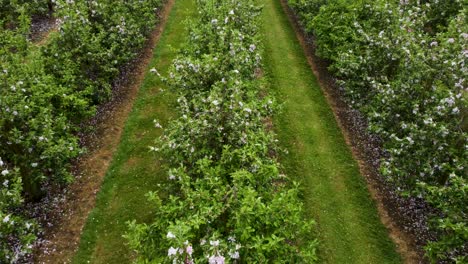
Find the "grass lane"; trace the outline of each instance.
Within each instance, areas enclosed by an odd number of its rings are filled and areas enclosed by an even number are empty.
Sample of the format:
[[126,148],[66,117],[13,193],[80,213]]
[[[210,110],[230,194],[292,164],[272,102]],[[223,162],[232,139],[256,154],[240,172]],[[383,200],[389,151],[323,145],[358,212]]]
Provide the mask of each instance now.
[[[139,222],[143,222],[152,220],[154,206],[147,202],[145,195],[166,177],[165,173],[156,162],[155,155],[148,152],[148,148],[163,131],[154,127],[153,119],[157,119],[163,126],[173,114],[172,110],[175,99],[155,75],[148,72],[141,87],[133,109],[127,121],[120,144],[111,164],[97,198],[96,207],[91,213],[82,234],[79,248],[73,259],[73,263],[116,263],[123,264],[132,262],[132,253],[126,245],[126,241],[122,236],[127,230],[126,222],[135,219]],[[151,62],[148,69],[155,67],[164,75],[167,71],[176,54],[176,50],[185,40],[187,33],[183,21],[193,16],[196,10],[193,0],[177,0],[168,19],[166,27],[156,48]],[[165,92],[160,92],[161,87]]]
[[279,0],[264,0],[265,7],[263,15],[266,74],[271,81],[272,90],[280,101],[284,102],[282,112],[274,118],[275,129],[281,143],[289,152],[281,157],[281,161],[285,168],[287,174],[303,182],[306,205],[311,217],[317,220],[318,235],[320,242],[319,256],[322,263],[401,263],[400,256],[396,253],[395,248],[379,218],[375,205],[369,194],[364,180],[360,174],[357,163],[353,158],[320,87],[307,62],[305,55],[287,18],[283,11]]

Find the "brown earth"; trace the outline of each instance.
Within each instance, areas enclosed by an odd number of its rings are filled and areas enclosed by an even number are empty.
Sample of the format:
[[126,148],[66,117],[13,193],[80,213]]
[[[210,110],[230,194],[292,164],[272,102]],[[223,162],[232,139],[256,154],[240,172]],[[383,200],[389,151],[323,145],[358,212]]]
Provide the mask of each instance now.
[[333,111],[336,120],[345,138],[348,145],[351,149],[354,157],[358,162],[361,174],[365,177],[369,191],[376,204],[381,221],[387,229],[391,238],[396,245],[397,250],[400,254],[404,262],[408,264],[421,263],[426,263],[423,257],[424,253],[412,233],[401,223],[407,221],[400,213],[401,208],[394,208],[400,203],[391,199],[397,196],[393,192],[392,188],[387,187],[378,170],[380,158],[385,155],[382,150],[380,140],[367,132],[367,124],[365,120],[359,112],[351,108],[344,100],[343,93],[337,86],[334,79],[327,69],[328,63],[315,55],[315,47],[313,41],[302,29],[294,13],[289,7],[286,0],[280,0],[284,11],[293,27],[297,37],[304,51],[311,68],[321,85],[324,94]]
[[73,256],[78,247],[82,230],[89,214],[95,205],[96,197],[113,156],[119,144],[122,132],[128,116],[131,111],[146,72],[147,67],[153,56],[153,49],[157,44],[165,27],[168,16],[176,0],[168,0],[164,7],[159,13],[159,24],[153,32],[137,59],[131,62],[116,82],[113,92],[113,100],[99,107],[97,116],[89,121],[88,125],[95,127],[94,133],[85,134],[82,138],[82,143],[88,148],[89,152],[78,160],[75,166],[76,179],[67,189],[56,213],[60,215],[53,221],[58,223],[45,228],[44,237],[39,245],[35,250],[34,263],[70,263]]
[[34,44],[38,46],[42,46],[46,43],[48,39],[50,34],[57,31],[57,20],[51,15],[47,16],[39,17],[34,17],[31,22],[30,32],[30,36],[29,37]]

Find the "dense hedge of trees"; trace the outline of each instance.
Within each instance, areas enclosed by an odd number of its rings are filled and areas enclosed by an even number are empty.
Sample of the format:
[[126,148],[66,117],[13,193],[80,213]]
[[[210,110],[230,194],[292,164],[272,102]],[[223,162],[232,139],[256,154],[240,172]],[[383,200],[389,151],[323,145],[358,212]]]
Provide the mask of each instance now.
[[31,201],[40,199],[44,194],[43,186],[47,183],[66,183],[71,182],[70,161],[83,152],[76,136],[81,122],[94,115],[96,105],[109,99],[112,83],[119,73],[119,69],[133,58],[142,46],[156,22],[156,10],[161,4],[161,0],[133,1],[124,0],[120,1],[109,0],[95,1],[73,0],[56,0],[53,5],[54,15],[59,20],[58,33],[52,34],[43,47],[37,47],[28,40],[29,28],[32,15],[46,12],[52,8],[50,1],[2,1],[0,7],[2,18],[0,25],[0,204],[0,262],[13,262],[21,256],[30,251],[34,237],[36,224],[22,216],[19,209],[26,198]]
[[289,0],[289,4],[296,12],[306,32],[314,36],[317,46],[317,54],[331,62],[330,71],[337,77],[340,87],[345,89],[349,102],[367,116],[370,130],[381,137],[389,157],[382,161],[381,172],[404,194],[422,197],[440,213],[432,218],[431,225],[438,237],[436,241],[428,241],[426,248],[427,256],[433,261],[445,260],[462,263],[467,260],[468,244],[468,217],[467,152],[468,148],[467,97],[468,71],[467,67],[468,53],[468,7],[461,1],[417,1],[409,0],[395,1]]
[[303,204],[299,196],[299,186],[282,173],[274,155],[277,148],[273,134],[266,129],[265,120],[270,117],[274,104],[274,98],[261,94],[266,81],[255,74],[261,66],[262,55],[258,31],[260,9],[256,0],[197,0],[199,18],[191,23],[188,43],[173,63],[167,82],[170,88],[179,95],[177,107],[180,117],[171,122],[165,130],[164,135],[152,149],[161,153],[169,168],[167,182],[156,192],[148,195],[154,204],[156,213],[152,222],[145,224],[131,223],[128,237],[131,247],[138,252],[138,263],[313,263],[316,259],[316,242],[312,233],[313,222],[305,217]]

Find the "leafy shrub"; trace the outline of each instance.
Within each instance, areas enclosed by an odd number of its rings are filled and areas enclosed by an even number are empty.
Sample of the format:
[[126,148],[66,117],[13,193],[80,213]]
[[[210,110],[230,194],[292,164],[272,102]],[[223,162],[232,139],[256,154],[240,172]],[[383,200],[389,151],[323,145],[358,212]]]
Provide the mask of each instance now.
[[330,70],[339,78],[338,82],[346,91],[350,104],[359,109],[368,117],[370,130],[382,138],[389,158],[382,160],[382,173],[405,194],[424,197],[427,202],[440,211],[440,215],[434,216],[432,226],[439,237],[435,242],[428,241],[427,254],[433,261],[440,260],[462,261],[466,259],[468,211],[462,206],[468,204],[466,193],[467,136],[466,115],[467,59],[468,29],[466,22],[467,9],[462,7],[460,1],[430,1],[423,3],[416,1],[365,1],[353,2],[331,1],[321,6],[319,14],[314,14],[311,21],[303,21],[309,32],[317,38],[317,54],[331,61]]
[[[80,123],[94,114],[96,105],[109,99],[112,81],[117,77],[120,68],[131,60],[142,46],[156,21],[155,11],[160,5],[160,0],[140,1],[73,1],[57,0],[56,5],[56,15],[61,22],[58,33],[52,34],[46,45],[40,48],[32,46],[27,38],[29,30],[30,16],[23,10],[28,5],[15,1],[9,2],[11,8],[20,7],[15,27],[3,27],[0,31],[0,114],[0,156],[4,165],[9,173],[0,177],[6,183],[0,186],[1,193],[7,193],[0,199],[0,218],[13,220],[15,224],[5,221],[0,228],[1,233],[0,262],[14,262],[16,258],[28,252],[33,236],[33,222],[25,220],[18,212],[24,199],[31,201],[40,199],[44,194],[43,187],[45,183],[67,183],[73,180],[69,169],[71,160],[83,152],[76,136]],[[6,194],[19,197],[9,201]],[[24,228],[25,224],[32,228]],[[41,3],[37,1],[28,4]]]
[[138,252],[138,263],[190,263],[199,262],[222,263],[226,261],[234,263],[276,262],[281,263],[313,263],[316,259],[316,241],[309,241],[314,223],[304,217],[303,205],[299,198],[299,186],[280,172],[280,166],[272,155],[276,150],[274,135],[265,129],[265,120],[273,113],[274,99],[258,95],[264,82],[255,75],[255,70],[260,67],[261,57],[257,29],[259,10],[254,1],[224,1],[198,0],[200,17],[191,27],[188,45],[175,60],[167,83],[174,91],[179,93],[178,106],[180,117],[170,123],[164,134],[151,149],[160,152],[167,162],[169,179],[161,191],[169,193],[169,197],[162,197],[156,191],[148,195],[158,210],[151,224],[130,223],[130,231],[127,237],[132,248]]
[[18,17],[23,14],[29,17],[36,15],[43,15],[47,13],[52,5],[52,0],[0,0],[0,26],[16,27],[18,21]]
[[17,170],[8,169],[0,157],[0,182],[2,185],[0,192],[0,261],[8,263],[14,263],[17,259],[30,251],[35,238],[35,232],[37,228],[36,224],[32,221],[25,220],[22,215],[16,212],[16,209],[23,203],[22,192],[22,185],[21,178]]

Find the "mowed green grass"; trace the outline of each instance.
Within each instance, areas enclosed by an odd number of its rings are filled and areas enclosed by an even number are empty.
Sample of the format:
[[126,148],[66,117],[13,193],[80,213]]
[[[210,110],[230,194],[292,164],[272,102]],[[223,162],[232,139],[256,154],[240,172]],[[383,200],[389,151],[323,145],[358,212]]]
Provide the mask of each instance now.
[[174,114],[173,108],[175,99],[155,74],[149,73],[149,69],[154,67],[165,76],[180,44],[185,43],[187,33],[184,21],[196,12],[194,0],[177,0],[172,10],[164,32],[154,52],[154,56],[148,68],[148,72],[141,87],[133,109],[127,121],[120,144],[105,178],[101,189],[97,197],[96,207],[90,214],[82,234],[79,248],[73,259],[73,263],[118,264],[131,263],[133,258],[133,254],[126,244],[126,239],[122,237],[127,231],[126,222],[135,219],[140,223],[145,222],[150,222],[154,216],[154,207],[147,201],[145,194],[156,189],[156,185],[166,179],[167,175],[157,162],[157,158],[147,148],[152,145],[155,139],[161,135],[162,129],[155,128],[153,120],[158,120],[164,126]]
[[263,27],[265,54],[266,76],[270,79],[272,92],[283,105],[282,111],[274,118],[275,131],[278,135],[282,147],[288,150],[288,154],[282,154],[281,161],[288,175],[303,182],[305,203],[307,211],[317,222],[317,234],[320,243],[319,250],[320,263],[331,263],[342,264],[355,263],[362,264],[401,263],[401,259],[388,235],[387,231],[379,219],[377,209],[369,193],[364,180],[339,128],[317,80],[313,74],[298,40],[282,8],[279,0],[264,0]]

